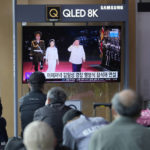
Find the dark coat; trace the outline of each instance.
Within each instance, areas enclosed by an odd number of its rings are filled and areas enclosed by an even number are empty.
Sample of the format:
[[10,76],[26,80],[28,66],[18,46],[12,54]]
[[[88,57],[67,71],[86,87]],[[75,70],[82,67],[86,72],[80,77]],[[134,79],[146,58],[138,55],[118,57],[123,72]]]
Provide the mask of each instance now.
[[33,91],[29,93],[25,96],[20,99],[20,104],[21,102],[20,107],[21,117],[21,121],[22,131],[24,131],[25,127],[31,122],[33,121],[34,112],[38,109],[44,106],[45,104],[46,99],[46,95],[41,92],[42,91]]
[[0,146],[2,142],[6,142],[7,144],[8,138],[8,137],[6,129],[6,120],[4,118],[0,117]]
[[41,39],[39,43],[38,44],[36,40],[33,40],[31,43],[31,50],[33,55],[35,53],[34,50],[42,50],[44,55],[45,52],[45,42],[42,40]]
[[63,124],[62,120],[63,116],[67,111],[71,109],[71,108],[65,105],[60,103],[55,103],[57,104],[50,104],[39,109],[35,112],[34,116],[34,120],[38,120],[43,121],[47,123],[53,128],[55,135],[57,139],[58,144],[62,143],[62,138],[63,128]]

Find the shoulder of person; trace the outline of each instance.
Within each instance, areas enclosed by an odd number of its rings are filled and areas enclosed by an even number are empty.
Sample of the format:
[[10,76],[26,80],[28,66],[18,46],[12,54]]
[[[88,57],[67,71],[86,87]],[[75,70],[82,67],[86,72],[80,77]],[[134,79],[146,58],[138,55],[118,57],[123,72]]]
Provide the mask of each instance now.
[[[73,137],[78,133],[80,132],[78,131],[81,127],[82,129],[81,124],[81,119],[79,118],[75,120],[73,120],[71,121],[66,124],[65,127],[66,131],[70,132],[70,133]],[[77,129],[78,129],[78,130],[77,131]]]
[[50,48],[51,47],[47,47],[46,50],[49,50]]
[[148,134],[146,135],[150,137],[150,127],[144,127],[145,133],[146,134]]
[[93,122],[102,123],[108,124],[108,120],[107,122],[103,117],[92,117],[90,118]]
[[31,43],[35,43],[36,41],[37,40],[32,40]]
[[34,116],[33,119],[34,121],[39,120],[43,121],[43,120],[47,114],[45,110],[45,107],[47,106],[44,106],[38,109],[34,112]]
[[0,118],[0,124],[4,126],[6,126],[6,122],[5,118],[1,117]]
[[22,104],[24,101],[29,95],[29,93],[25,94],[27,95],[22,96],[19,100],[20,103]]
[[40,93],[40,94],[42,98],[42,100],[46,101],[47,97],[48,96],[44,93]]
[[68,122],[64,127],[65,132],[66,131],[69,131],[71,133],[73,131],[74,125],[74,121],[70,121],[72,122]]
[[40,40],[41,44],[42,43],[46,42],[44,40]]
[[107,128],[109,127],[105,126],[100,127],[102,128],[96,130],[93,134],[92,137],[95,137],[93,138],[97,139],[102,135],[106,133],[107,134],[108,133]]
[[144,133],[145,132],[149,132],[150,135],[150,128],[148,128],[144,126],[137,123],[136,122],[135,127],[139,130],[137,131],[142,131]]
[[38,113],[43,114],[47,108],[47,104],[46,106],[44,106],[40,108],[38,108],[35,112],[35,114],[40,114]]
[[83,45],[79,45],[80,48],[83,48]]

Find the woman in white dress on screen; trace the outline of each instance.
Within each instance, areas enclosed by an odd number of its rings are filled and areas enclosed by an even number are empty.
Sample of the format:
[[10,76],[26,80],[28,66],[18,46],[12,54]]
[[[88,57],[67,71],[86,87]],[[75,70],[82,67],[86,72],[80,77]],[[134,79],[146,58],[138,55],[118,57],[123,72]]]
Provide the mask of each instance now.
[[48,66],[48,68],[47,72],[56,72],[56,65],[59,64],[58,50],[55,45],[55,41],[56,40],[52,39],[49,41],[50,47],[47,48],[46,53],[46,63]]

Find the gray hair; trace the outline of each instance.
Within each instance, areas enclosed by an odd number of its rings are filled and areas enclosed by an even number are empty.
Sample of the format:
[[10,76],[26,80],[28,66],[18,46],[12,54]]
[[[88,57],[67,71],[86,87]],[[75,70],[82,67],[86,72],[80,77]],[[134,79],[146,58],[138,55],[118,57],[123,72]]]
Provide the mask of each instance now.
[[115,110],[119,115],[134,118],[134,117],[138,117],[139,116],[142,109],[142,98],[140,96],[136,95],[135,96],[134,98],[133,96],[129,105],[122,104],[124,103],[121,101],[125,101],[128,99],[126,98],[121,97],[119,93],[117,93],[117,95],[116,93],[112,99],[112,105]]
[[39,121],[35,121],[31,123],[25,128],[24,135],[24,139],[23,141],[27,149],[28,150],[54,150],[55,139],[53,130],[52,129],[47,123]]
[[67,99],[67,95],[63,88],[59,87],[53,87],[55,88],[51,88],[48,92],[47,97],[47,99],[50,99],[51,103],[65,103],[66,99]]

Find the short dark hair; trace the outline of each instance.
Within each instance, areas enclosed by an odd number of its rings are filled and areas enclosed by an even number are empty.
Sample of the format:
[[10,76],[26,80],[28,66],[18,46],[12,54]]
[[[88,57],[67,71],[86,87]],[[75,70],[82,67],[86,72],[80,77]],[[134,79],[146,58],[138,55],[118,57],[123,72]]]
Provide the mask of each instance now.
[[63,119],[63,123],[64,125],[68,123],[67,122],[72,120],[76,117],[80,117],[78,116],[82,115],[82,112],[78,110],[74,109],[72,109],[68,111],[64,114]]
[[55,44],[55,39],[51,39],[50,38],[49,43],[54,42]]
[[38,88],[39,88],[39,89],[43,87],[44,84],[46,79],[45,80],[45,76],[44,73],[40,72],[37,71],[37,72],[32,73],[28,81],[28,83],[30,83],[32,88],[35,88],[33,89]]
[[37,31],[35,32],[34,33],[35,38],[37,34],[39,34],[41,38],[42,34],[42,32],[38,31]]
[[75,42],[76,40],[80,41],[80,37],[75,37],[74,40]]
[[134,100],[132,104],[133,105],[127,106],[126,106],[122,104],[120,99],[122,98],[120,96],[118,92],[112,99],[112,104],[114,109],[122,116],[131,117],[131,118],[134,117],[138,117],[140,115],[142,108],[142,97],[138,95],[136,95]]

